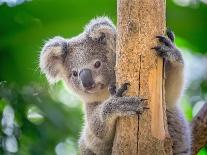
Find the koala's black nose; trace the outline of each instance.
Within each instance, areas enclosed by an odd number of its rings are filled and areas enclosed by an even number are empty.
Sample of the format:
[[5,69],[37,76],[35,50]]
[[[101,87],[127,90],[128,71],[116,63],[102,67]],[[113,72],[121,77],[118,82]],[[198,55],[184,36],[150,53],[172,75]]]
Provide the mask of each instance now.
[[92,88],[94,84],[94,79],[93,81],[91,70],[89,69],[82,69],[79,74],[79,76],[82,82],[83,86],[84,87],[88,89],[91,89]]

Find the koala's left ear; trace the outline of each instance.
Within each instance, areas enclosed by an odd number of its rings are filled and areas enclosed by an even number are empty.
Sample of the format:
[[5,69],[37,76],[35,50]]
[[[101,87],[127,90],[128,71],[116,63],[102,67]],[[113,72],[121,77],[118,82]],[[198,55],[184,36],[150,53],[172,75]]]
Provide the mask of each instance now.
[[91,39],[100,43],[104,45],[105,45],[113,50],[115,50],[116,40],[116,29],[112,21],[107,17],[100,17],[93,19],[86,25],[85,30],[86,35],[91,38]]
[[64,59],[67,53],[67,48],[68,44],[66,40],[64,38],[60,37],[55,37],[46,42],[41,52],[40,57],[40,67],[41,71],[45,74],[49,82],[53,83],[60,80],[63,75],[64,71],[63,70],[64,66],[63,68]]

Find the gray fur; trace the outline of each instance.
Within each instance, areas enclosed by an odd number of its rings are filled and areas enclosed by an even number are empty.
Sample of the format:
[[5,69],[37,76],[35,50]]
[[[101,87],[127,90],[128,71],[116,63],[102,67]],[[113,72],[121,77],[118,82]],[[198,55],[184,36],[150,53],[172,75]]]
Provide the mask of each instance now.
[[[121,95],[127,90],[127,84],[123,84],[117,91],[114,85],[115,83],[115,61],[116,30],[111,20],[106,17],[92,19],[81,34],[71,39],[65,39],[61,37],[56,37],[48,41],[43,48],[40,57],[40,67],[42,71],[51,83],[59,80],[63,80],[69,88],[70,88],[82,98],[85,103],[85,125],[80,140],[80,151],[82,155],[110,155],[112,150],[113,141],[115,133],[115,125],[117,117],[131,116],[144,111],[146,101],[137,97],[125,97]],[[174,45],[170,39],[160,36],[159,40],[164,44],[154,48],[160,56],[164,57],[166,61],[166,97],[168,122],[170,134],[173,139],[173,144],[174,154],[185,155],[191,154],[188,150],[190,147],[190,138],[188,126],[182,115],[177,108],[176,103],[177,103],[181,93],[183,80],[183,68],[184,66],[182,56],[179,51]],[[95,82],[95,86],[89,90],[84,87],[81,80],[78,75],[82,69],[89,69]],[[101,67],[97,68],[94,67],[94,62],[101,61]],[[78,76],[74,76],[74,72],[76,72]],[[174,40],[173,35],[169,37]]]

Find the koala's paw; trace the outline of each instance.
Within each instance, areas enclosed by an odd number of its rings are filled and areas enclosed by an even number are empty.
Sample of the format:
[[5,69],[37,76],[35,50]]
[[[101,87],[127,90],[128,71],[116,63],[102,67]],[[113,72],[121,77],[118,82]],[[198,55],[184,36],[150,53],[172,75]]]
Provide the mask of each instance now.
[[147,99],[145,99],[138,97],[120,97],[122,98],[118,98],[117,102],[118,102],[121,104],[117,106],[121,106],[117,109],[120,109],[121,115],[121,116],[125,116],[129,114],[141,114],[147,109],[149,109],[147,105]]
[[130,84],[129,83],[126,83],[122,84],[117,90],[116,85],[112,84],[113,85],[109,85],[109,91],[112,96],[121,97],[122,97],[124,92],[127,91],[128,87]]
[[166,35],[167,33],[167,37],[165,36],[160,35],[155,37],[160,41],[161,45],[157,46],[151,49],[155,49],[156,53],[163,58],[164,58],[169,61],[172,62],[184,63],[183,62],[183,60],[182,55],[180,51],[178,49],[174,44],[174,38],[175,40],[174,33],[172,31],[168,30],[167,29]]
[[118,97],[122,97],[124,92],[127,91],[128,87],[130,84],[129,83],[125,83],[121,85],[120,88],[117,89],[116,92],[115,96]]
[[102,113],[102,117],[104,121],[107,118],[114,118],[126,116],[130,116],[138,114],[142,114],[146,109],[150,109],[147,106],[147,99],[144,99],[139,97],[135,97],[129,96],[131,97],[123,96],[123,94],[128,88],[129,84],[130,83],[123,83],[116,91],[116,87],[113,85],[112,84],[109,88],[109,90],[112,96],[103,104]]
[[144,111],[149,109],[147,102],[147,99],[141,99],[141,101],[138,106],[137,110],[137,114],[142,114]]
[[149,109],[147,105],[147,101],[148,100],[137,97],[119,97],[113,96],[105,103],[102,109],[102,119],[105,120],[111,118],[116,119],[117,117],[132,116],[137,114],[141,114],[147,109]]

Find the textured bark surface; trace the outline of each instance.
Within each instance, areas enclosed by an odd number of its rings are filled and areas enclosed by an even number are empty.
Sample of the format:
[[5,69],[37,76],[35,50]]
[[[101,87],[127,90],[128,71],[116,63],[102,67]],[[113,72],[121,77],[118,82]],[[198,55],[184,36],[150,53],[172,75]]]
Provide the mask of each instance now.
[[206,144],[207,146],[207,103],[206,103],[199,112],[194,118],[192,122],[192,155],[197,155],[197,154],[201,148],[205,146]]
[[141,115],[128,118],[120,118],[117,123],[116,135],[115,137],[112,154],[115,155],[167,155],[172,154],[172,146],[167,129],[164,98],[163,67],[163,60],[156,56],[155,52],[151,48],[158,44],[154,36],[164,34],[165,30],[165,0],[118,0],[118,4],[117,41],[117,61],[116,72],[118,85],[129,81],[131,85],[127,95],[134,96],[139,96],[148,99],[150,110],[148,110]]

